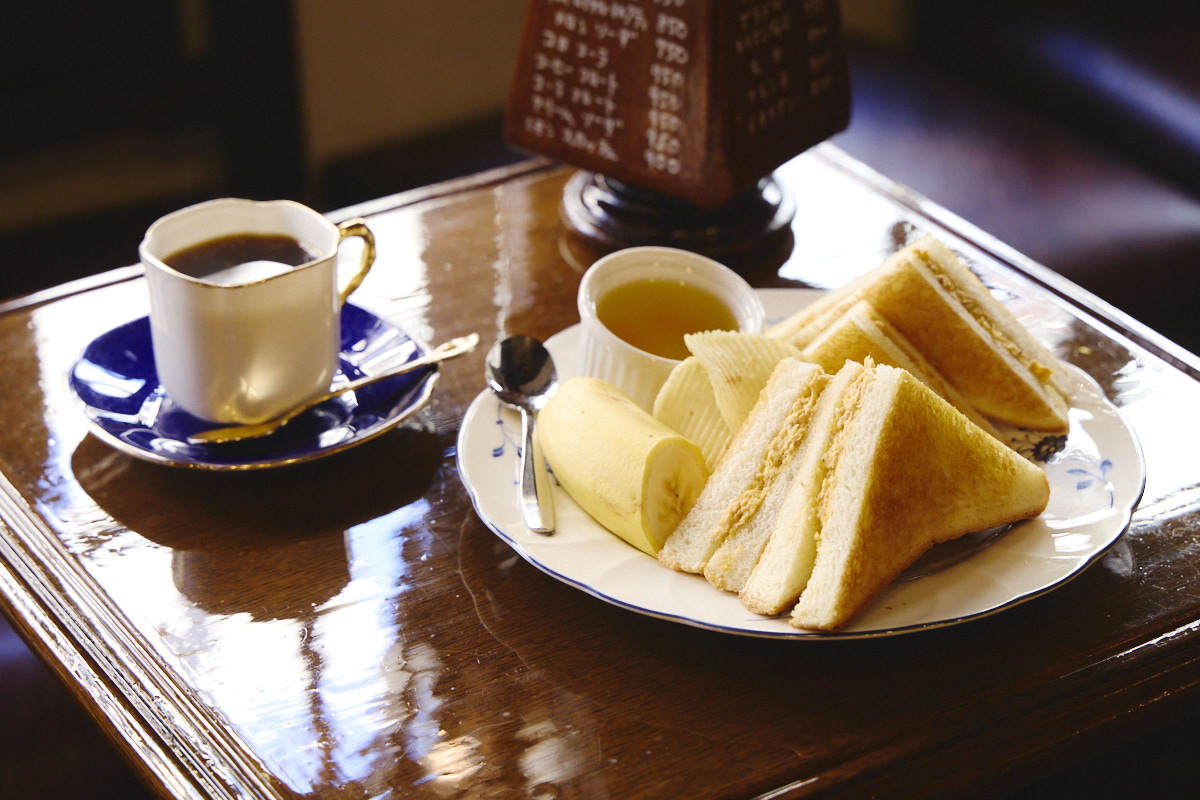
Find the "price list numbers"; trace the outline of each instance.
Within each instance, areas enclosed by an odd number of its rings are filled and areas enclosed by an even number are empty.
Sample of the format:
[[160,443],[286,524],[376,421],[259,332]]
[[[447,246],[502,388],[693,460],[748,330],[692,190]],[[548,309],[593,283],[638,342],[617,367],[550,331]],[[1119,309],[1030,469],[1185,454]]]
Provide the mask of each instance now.
[[844,128],[849,120],[849,82],[837,3],[833,0],[737,0],[722,5],[729,17],[717,26],[729,36],[722,49],[729,61],[717,70],[726,82],[722,90],[729,96],[729,148],[750,173],[771,169]]
[[707,0],[545,0],[533,3],[528,15],[506,118],[505,137],[513,144],[638,186],[687,197],[698,182],[704,158],[707,63],[694,52],[695,41],[706,41]]
[[608,0],[553,0],[533,6],[526,21],[518,67],[506,118],[506,138],[519,146],[599,171],[609,171],[628,157],[623,142],[630,134],[627,106],[630,89],[624,67],[649,35],[651,24],[643,3]]
[[642,121],[645,133],[645,148],[642,154],[646,169],[668,181],[687,175],[692,177],[701,171],[700,165],[690,163],[692,154],[702,159],[704,154],[687,145],[703,139],[704,130],[694,130],[688,120],[696,117],[697,109],[689,107],[689,76],[695,60],[692,42],[695,22],[681,15],[687,10],[688,0],[655,0],[653,27],[654,39],[645,76],[647,103]]

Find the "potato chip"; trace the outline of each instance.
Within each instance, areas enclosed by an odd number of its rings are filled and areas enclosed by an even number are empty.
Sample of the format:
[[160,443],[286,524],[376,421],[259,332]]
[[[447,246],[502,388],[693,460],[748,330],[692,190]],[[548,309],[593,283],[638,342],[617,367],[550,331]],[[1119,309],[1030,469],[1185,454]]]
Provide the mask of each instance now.
[[725,421],[732,431],[740,429],[775,367],[783,358],[800,356],[800,351],[792,345],[765,334],[749,334],[731,331],[708,331],[684,336],[689,349],[704,367],[710,380],[717,405]]
[[674,368],[655,399],[653,414],[656,418],[693,442],[700,448],[710,471],[714,469],[725,451],[733,434],[718,407],[707,372],[695,356],[686,359]]

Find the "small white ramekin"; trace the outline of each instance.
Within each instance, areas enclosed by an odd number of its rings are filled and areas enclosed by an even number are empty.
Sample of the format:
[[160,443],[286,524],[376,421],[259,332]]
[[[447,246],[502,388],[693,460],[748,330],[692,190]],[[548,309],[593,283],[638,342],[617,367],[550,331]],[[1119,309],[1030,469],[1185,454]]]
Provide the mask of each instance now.
[[651,279],[681,280],[714,294],[726,303],[737,321],[739,331],[760,334],[764,328],[765,313],[761,302],[750,285],[739,275],[716,261],[689,251],[665,247],[646,246],[623,249],[602,257],[586,271],[578,292],[578,308],[581,319],[582,374],[608,381],[629,395],[640,406],[650,412],[657,393],[671,371],[680,362],[643,351],[626,342],[604,326],[597,316],[598,300],[616,287],[632,281]]

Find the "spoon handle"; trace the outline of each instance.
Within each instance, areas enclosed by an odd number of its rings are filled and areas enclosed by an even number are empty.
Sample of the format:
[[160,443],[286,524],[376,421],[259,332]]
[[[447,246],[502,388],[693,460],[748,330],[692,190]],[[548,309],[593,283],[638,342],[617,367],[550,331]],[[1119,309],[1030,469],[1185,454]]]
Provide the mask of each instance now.
[[545,535],[553,534],[555,527],[555,518],[553,500],[549,479],[539,443],[535,434],[536,416],[522,407],[521,412],[523,444],[521,455],[521,503],[522,513],[527,525],[533,532]]
[[313,398],[270,420],[257,424],[228,426],[199,432],[188,437],[189,444],[214,444],[261,437],[268,435],[308,409],[346,393],[470,352],[478,343],[478,334],[473,334],[449,340],[420,357],[383,372],[354,380]]

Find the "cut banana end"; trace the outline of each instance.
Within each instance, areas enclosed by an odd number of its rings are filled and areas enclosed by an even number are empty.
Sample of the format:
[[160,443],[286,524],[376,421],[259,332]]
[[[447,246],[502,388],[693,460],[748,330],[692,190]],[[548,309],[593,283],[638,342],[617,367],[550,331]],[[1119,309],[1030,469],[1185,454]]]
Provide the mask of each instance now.
[[657,395],[653,407],[653,416],[697,445],[703,453],[710,473],[714,470],[731,441],[734,432],[726,422],[718,406],[707,370],[694,355],[678,363],[672,371]]
[[708,472],[703,456],[696,445],[683,437],[677,435],[671,438],[660,440],[646,457],[640,530],[618,535],[652,556],[656,555],[669,535],[673,532],[698,498],[707,480]]
[[559,483],[576,502],[601,525],[653,557],[699,495],[709,475],[702,452],[696,445],[647,413],[613,385],[593,378],[573,378],[563,383],[538,416],[538,435],[544,455]]

